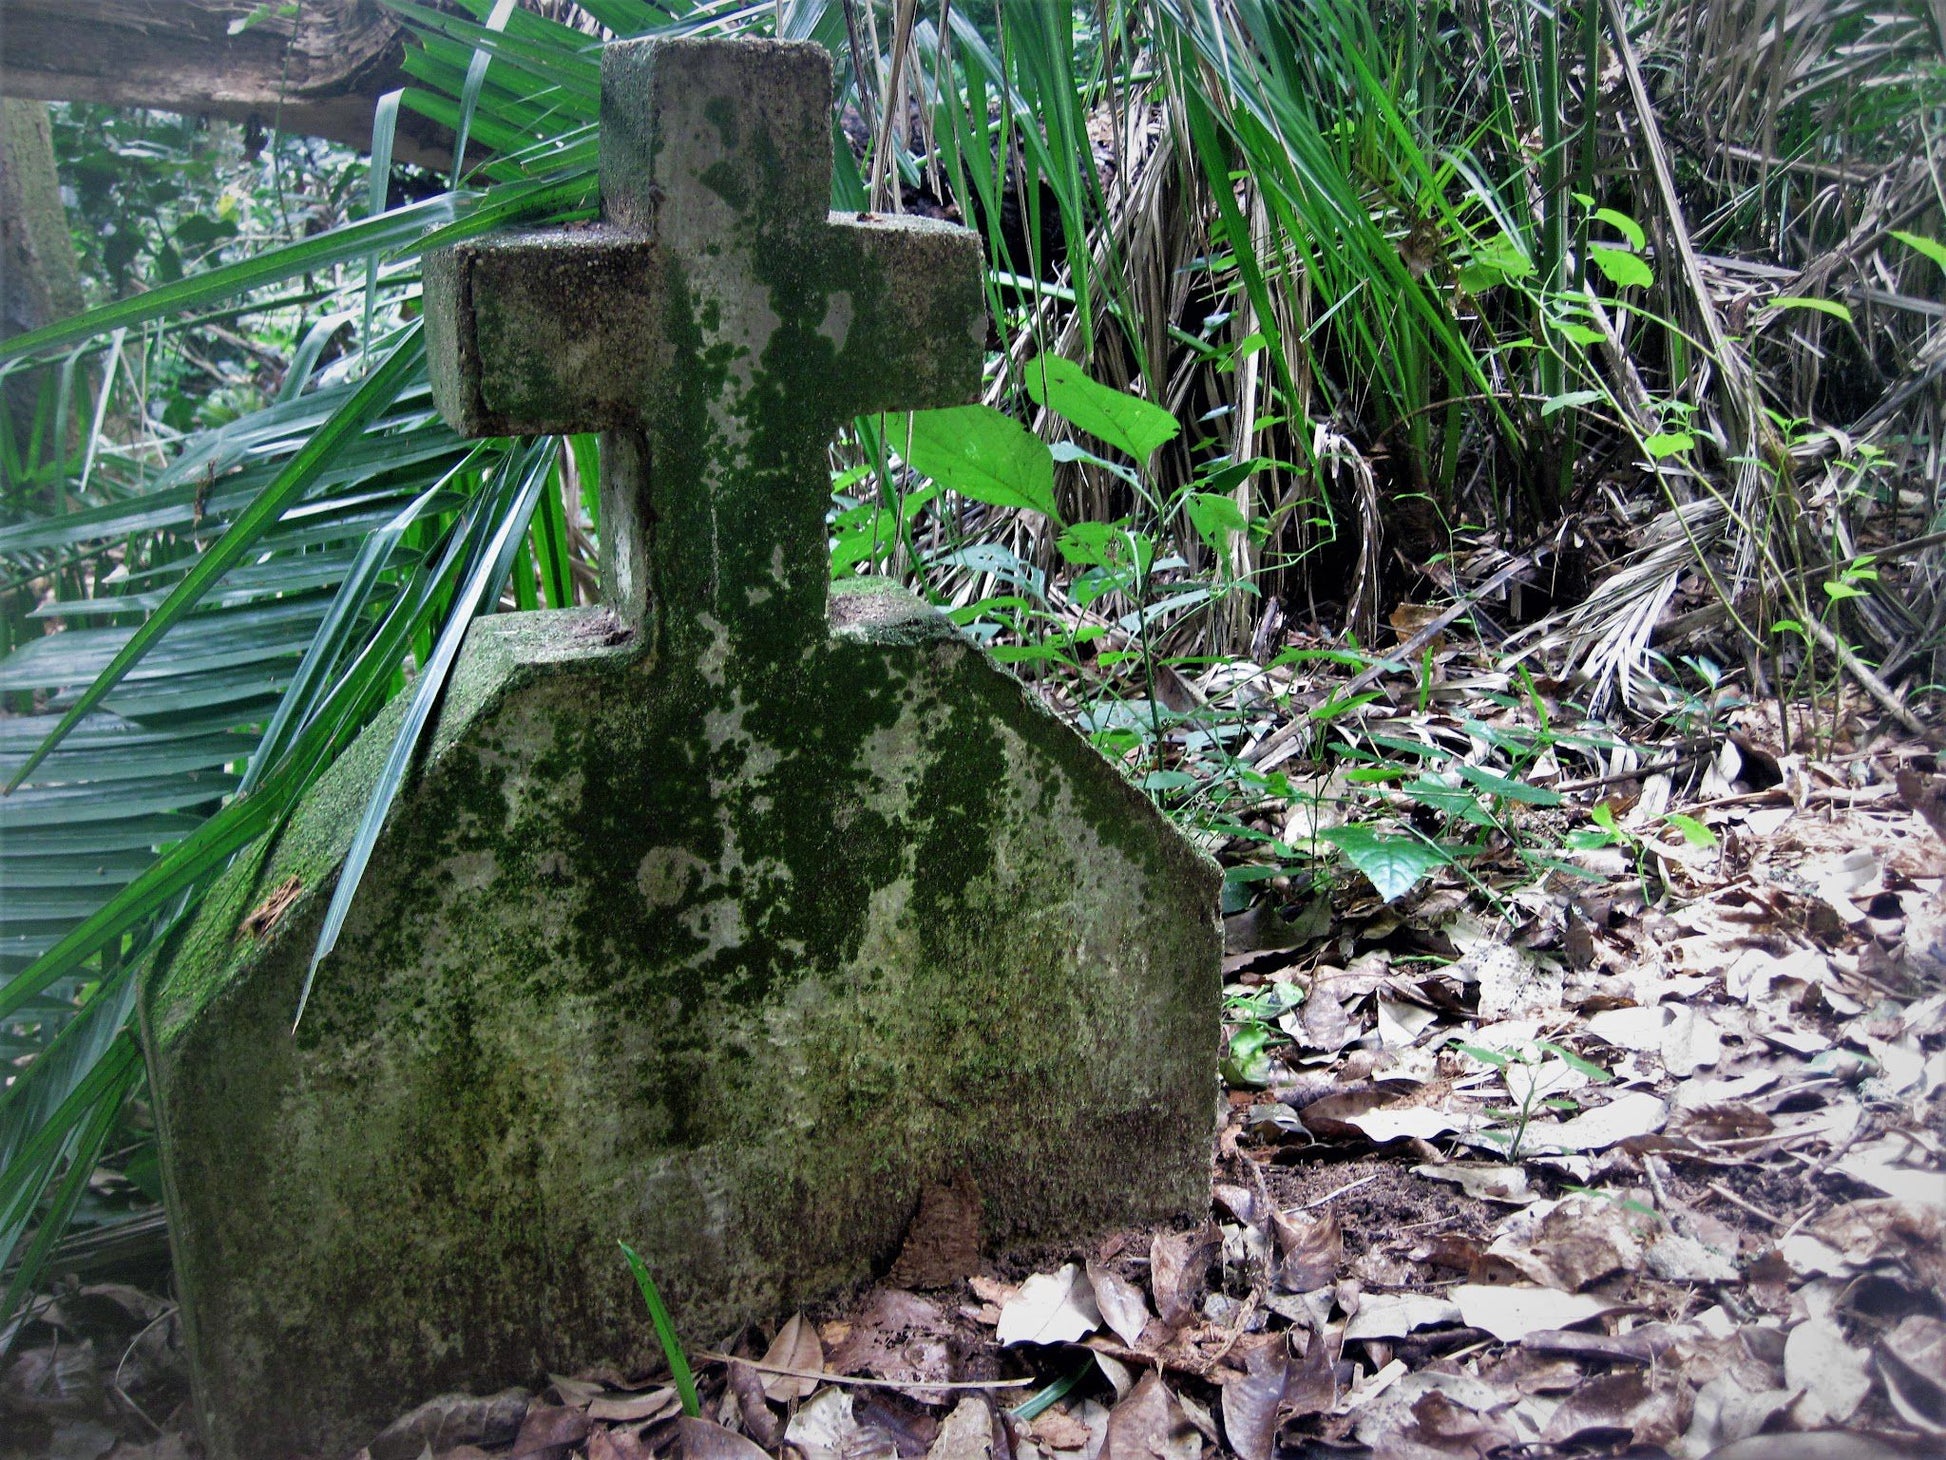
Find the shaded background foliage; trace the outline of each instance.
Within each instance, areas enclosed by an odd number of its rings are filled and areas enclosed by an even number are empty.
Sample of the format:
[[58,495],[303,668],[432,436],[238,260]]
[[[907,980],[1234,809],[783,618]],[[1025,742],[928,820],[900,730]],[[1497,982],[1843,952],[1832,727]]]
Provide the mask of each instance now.
[[[1393,604],[1519,581],[1506,605],[1471,604],[1474,630],[1603,703],[1665,715],[1696,688],[1683,648],[1740,664],[1747,688],[1815,693],[1840,663],[1888,695],[1937,679],[1940,379],[1946,363],[1940,171],[1946,35],[1923,0],[1786,7],[1765,0],[1443,4],[1150,0],[984,5],[887,0],[390,4],[411,29],[407,87],[378,101],[370,163],[322,144],[75,105],[58,113],[58,144],[93,307],[0,347],[39,405],[0,439],[1,762],[14,789],[0,804],[0,1048],[15,1065],[0,1099],[0,1252],[13,1252],[9,1304],[27,1291],[74,1214],[153,1189],[129,1009],[142,963],[231,855],[280,822],[324,767],[395,694],[430,703],[472,614],[594,600],[596,440],[462,443],[432,413],[416,322],[423,251],[496,226],[592,217],[600,40],[663,31],[777,32],[827,45],[839,78],[833,206],[955,216],[988,241],[989,402],[1055,445],[1050,497],[927,471],[924,423],[861,420],[833,447],[833,572],[890,571],[922,591],[1034,679],[1187,820],[1220,824],[1239,801],[1279,791],[1248,762],[1249,686],[1299,639],[1363,666]],[[1153,451],[1125,451],[1048,407],[1050,356],[1167,410],[1182,428]],[[459,139],[449,173],[389,165],[401,114],[435,121]],[[1233,663],[1227,696],[1185,695],[1181,668]]]

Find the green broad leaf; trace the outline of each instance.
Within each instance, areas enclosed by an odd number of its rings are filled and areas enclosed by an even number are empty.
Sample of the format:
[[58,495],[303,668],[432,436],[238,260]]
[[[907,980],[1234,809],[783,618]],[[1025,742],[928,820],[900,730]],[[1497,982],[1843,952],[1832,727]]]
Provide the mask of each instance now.
[[1605,337],[1602,332],[1592,327],[1572,321],[1550,319],[1548,322],[1551,327],[1575,343],[1584,346],[1593,346],[1601,344]]
[[1003,507],[1032,510],[1058,522],[1053,490],[1053,461],[1046,445],[1018,422],[989,406],[969,405],[913,413],[907,460],[915,470],[969,499]]
[[1696,438],[1689,432],[1676,431],[1657,433],[1644,439],[1643,446],[1652,458],[1659,460],[1687,451],[1695,445]]
[[1829,300],[1803,296],[1780,296],[1769,301],[1765,312],[1779,312],[1791,309],[1804,309],[1823,313],[1842,320],[1847,323],[1852,322],[1852,313],[1846,305]]
[[1934,239],[1902,230],[1892,230],[1892,237],[1923,255],[1946,270],[1946,244]]
[[1456,1041],[1453,1046],[1458,1051],[1484,1063],[1500,1069],[1506,1069],[1511,1062],[1510,1057],[1504,1052],[1466,1043]]
[[1534,264],[1509,237],[1504,235],[1473,248],[1467,262],[1462,265],[1458,273],[1459,287],[1469,293],[1479,294],[1510,279],[1523,278],[1534,273]]
[[1589,259],[1616,288],[1649,287],[1654,283],[1653,272],[1644,260],[1629,250],[1610,245],[1593,244],[1589,249]]
[[1156,404],[1094,381],[1076,364],[1059,355],[1043,354],[1028,364],[1024,373],[1028,394],[1035,402],[1063,417],[1067,422],[1126,453],[1139,463],[1146,464],[1153,452],[1180,432],[1180,426],[1171,413]]
[[1247,530],[1247,520],[1232,498],[1212,492],[1192,492],[1184,498],[1184,508],[1200,537],[1214,549],[1222,550],[1231,532],[1241,533]]
[[1834,602],[1865,597],[1865,592],[1847,583],[1835,581],[1827,581],[1822,586],[1823,590]]
[[1324,702],[1312,708],[1309,713],[1310,718],[1322,722],[1333,720],[1351,711],[1382,697],[1382,691],[1369,691],[1346,698],[1341,698],[1335,689],[1331,696]]
[[1476,825],[1493,826],[1493,819],[1484,812],[1471,793],[1462,788],[1450,786],[1441,781],[1422,775],[1399,788],[1421,804],[1441,813],[1458,817]]
[[1466,764],[1456,767],[1463,778],[1483,790],[1506,799],[1544,807],[1560,805],[1562,799],[1559,793],[1547,788],[1534,786],[1519,780],[1498,775],[1475,765]]
[[1121,540],[1121,529],[1117,524],[1090,520],[1072,524],[1063,531],[1056,542],[1057,549],[1067,561],[1078,566],[1108,565],[1113,559],[1113,546]]
[[1253,1021],[1239,1025],[1234,1031],[1219,1070],[1225,1083],[1232,1088],[1260,1088],[1269,1082],[1269,1059],[1267,1048],[1273,1033],[1271,1027],[1261,1022]]
[[1154,793],[1164,793],[1191,789],[1200,784],[1199,777],[1191,773],[1178,770],[1162,770],[1148,772],[1140,781],[1142,789]]
[[1613,1079],[1611,1073],[1599,1065],[1553,1041],[1544,1040],[1537,1042],[1540,1049],[1557,1057],[1570,1068],[1597,1083],[1607,1083]]
[[1605,393],[1598,390],[1578,390],[1550,396],[1541,406],[1540,414],[1544,420],[1564,409],[1591,404],[1606,399]]
[[1425,874],[1452,861],[1448,853],[1413,835],[1381,836],[1375,826],[1367,824],[1322,828],[1317,837],[1339,848],[1354,867],[1369,879],[1384,901],[1391,902],[1410,891]]
[[1632,218],[1616,210],[1605,207],[1595,210],[1594,218],[1612,226],[1626,238],[1631,249],[1638,251],[1646,246],[1646,236],[1642,226]]
[[1718,844],[1718,839],[1709,827],[1695,818],[1681,813],[1667,813],[1664,818],[1666,823],[1676,828],[1690,845],[1704,849],[1714,849]]

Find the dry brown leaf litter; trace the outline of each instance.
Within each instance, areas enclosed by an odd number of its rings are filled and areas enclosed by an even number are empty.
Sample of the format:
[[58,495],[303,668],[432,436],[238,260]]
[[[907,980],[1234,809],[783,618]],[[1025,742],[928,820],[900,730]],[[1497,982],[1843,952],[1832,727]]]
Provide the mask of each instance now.
[[[1940,1117],[1946,1074],[1946,786],[1913,746],[1823,760],[1783,750],[1776,718],[1749,711],[1684,783],[1661,771],[1595,788],[1639,843],[1577,855],[1602,880],[1498,879],[1490,896],[1448,877],[1388,905],[1348,878],[1328,898],[1232,919],[1225,978],[1238,993],[1288,986],[1267,1086],[1230,1091],[1208,1222],[1184,1230],[1119,1234],[1093,1251],[1050,1254],[1039,1270],[976,1268],[979,1197],[962,1176],[926,1195],[889,1284],[702,1360],[704,1415],[685,1420],[667,1382],[608,1372],[552,1379],[545,1388],[434,1399],[372,1439],[369,1460],[757,1460],[1197,1460],[1201,1456],[1681,1456],[1681,1460],[1946,1454],[1946,1193]],[[0,1370],[1,1454],[80,1460],[195,1457],[177,1315],[166,1299],[129,1285],[70,1283],[43,1305]],[[1028,1418],[1009,1413],[1038,1389],[1073,1376],[1073,1388]],[[1677,804],[1715,837],[1701,847],[1666,830]],[[1296,815],[1327,825],[1334,806],[1324,797]]]

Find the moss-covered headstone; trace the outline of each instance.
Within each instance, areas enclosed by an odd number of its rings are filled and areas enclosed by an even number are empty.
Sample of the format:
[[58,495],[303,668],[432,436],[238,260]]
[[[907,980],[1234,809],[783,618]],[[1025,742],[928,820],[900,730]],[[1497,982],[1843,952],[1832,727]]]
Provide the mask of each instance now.
[[1206,1201],[1218,998],[1215,872],[1107,763],[933,611],[887,583],[826,584],[827,441],[848,415],[962,401],[978,389],[982,309],[976,241],[943,225],[826,214],[832,139],[829,58],[814,45],[683,40],[610,46],[602,65],[602,224],[465,244],[428,261],[426,307],[439,407],[469,434],[604,430],[601,534],[611,609],[491,616],[471,631],[424,758],[398,800],[295,1035],[297,992],[351,835],[395,727],[384,719],[351,749],[284,830],[231,868],[144,994],[143,1017],[203,1430],[215,1460],[346,1452],[429,1395],[650,1358],[654,1342],[615,1242],[642,1251],[694,1344],[884,1270],[927,1184],[972,1176],[989,1247],[1081,1240],[1105,1228],[1199,1210]]

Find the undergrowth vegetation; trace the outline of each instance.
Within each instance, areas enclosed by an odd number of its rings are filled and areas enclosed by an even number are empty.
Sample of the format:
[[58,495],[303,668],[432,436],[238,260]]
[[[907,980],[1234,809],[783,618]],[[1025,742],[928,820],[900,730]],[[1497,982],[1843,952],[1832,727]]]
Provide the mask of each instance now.
[[[1089,6],[798,0],[783,5],[585,0],[562,20],[491,0],[443,11],[388,0],[413,25],[412,86],[378,104],[370,163],[275,137],[260,158],[159,120],[141,138],[76,108],[60,134],[95,307],[0,347],[9,371],[39,370],[40,414],[0,440],[0,659],[4,931],[0,954],[0,1254],[13,1253],[10,1311],[87,1197],[150,1180],[132,997],[145,960],[235,852],[270,830],[389,698],[410,692],[416,735],[474,614],[596,602],[597,439],[463,442],[432,411],[417,318],[424,251],[497,227],[593,217],[601,36],[734,29],[820,41],[837,57],[836,207],[952,217],[983,234],[991,331],[983,405],[855,423],[832,448],[832,571],[901,577],[1037,686],[1227,862],[1225,910],[1303,917],[1309,889],[1352,868],[1390,901],[1431,870],[1497,857],[1541,871],[1581,843],[1623,848],[1639,833],[1567,814],[1563,795],[1641,757],[1698,754],[1736,696],[1867,697],[1910,728],[1932,680],[1946,603],[1937,587],[1946,235],[1939,181],[1946,75],[1936,9],[1914,0],[1785,9],[1735,0],[1576,0],[1560,6],[1106,0]],[[398,110],[418,110],[456,133],[450,176],[389,166]],[[1247,1009],[1229,1059],[1245,1082],[1279,1010]],[[1487,651],[1463,686],[1434,657],[1459,635]],[[372,809],[374,831],[410,757],[404,743]],[[1709,835],[1671,816],[1670,841]]]

